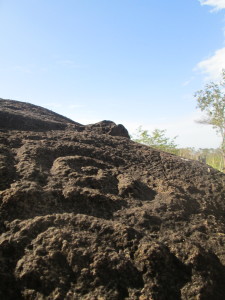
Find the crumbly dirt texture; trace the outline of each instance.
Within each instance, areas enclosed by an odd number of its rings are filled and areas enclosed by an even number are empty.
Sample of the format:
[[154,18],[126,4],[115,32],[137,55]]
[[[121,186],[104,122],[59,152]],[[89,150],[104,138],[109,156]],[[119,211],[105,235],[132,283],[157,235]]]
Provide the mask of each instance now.
[[182,158],[138,144],[130,140],[127,130],[121,125],[108,121],[84,126],[43,108],[22,102],[0,99],[0,299],[55,300],[83,299],[102,300],[106,299],[155,300],[197,299],[202,300],[225,300],[225,175],[202,163]]

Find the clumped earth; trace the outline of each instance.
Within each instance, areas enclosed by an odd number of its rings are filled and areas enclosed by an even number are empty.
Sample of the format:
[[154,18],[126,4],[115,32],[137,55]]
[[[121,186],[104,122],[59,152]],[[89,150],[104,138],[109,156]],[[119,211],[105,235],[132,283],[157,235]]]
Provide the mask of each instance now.
[[122,126],[109,121],[84,126],[43,108],[22,102],[0,99],[0,299],[44,299],[90,299],[94,300],[113,299],[152,300],[201,299],[225,300],[225,175],[202,163],[182,158],[138,144],[130,140],[127,130]]

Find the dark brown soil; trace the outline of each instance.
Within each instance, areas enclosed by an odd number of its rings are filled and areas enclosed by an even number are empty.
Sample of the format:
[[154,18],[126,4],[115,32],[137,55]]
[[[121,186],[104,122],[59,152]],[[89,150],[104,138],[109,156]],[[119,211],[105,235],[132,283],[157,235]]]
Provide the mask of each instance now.
[[109,121],[84,126],[43,108],[20,102],[0,99],[0,263],[0,299],[9,300],[32,299],[55,300],[84,299],[101,300],[105,299],[174,300],[178,299],[225,300],[225,175],[202,163],[185,159],[138,144],[130,140],[127,130],[122,126]]

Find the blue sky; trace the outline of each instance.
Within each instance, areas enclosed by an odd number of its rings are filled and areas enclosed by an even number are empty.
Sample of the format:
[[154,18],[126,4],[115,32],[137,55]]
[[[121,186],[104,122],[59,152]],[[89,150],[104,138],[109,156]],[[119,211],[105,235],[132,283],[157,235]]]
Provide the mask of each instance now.
[[201,114],[196,110],[196,101],[193,96],[194,92],[202,88],[208,80],[217,80],[223,67],[225,68],[224,17],[225,0],[209,0],[205,1],[191,0],[158,1],[144,0],[66,0],[0,0],[1,37],[0,58],[0,97],[28,102],[48,108],[84,124],[97,122],[105,119],[124,124],[132,134],[139,125],[151,131],[155,128],[167,129],[167,135],[173,137],[178,135],[177,142],[182,147],[218,147],[220,140],[210,126],[196,124],[195,120],[201,118]]

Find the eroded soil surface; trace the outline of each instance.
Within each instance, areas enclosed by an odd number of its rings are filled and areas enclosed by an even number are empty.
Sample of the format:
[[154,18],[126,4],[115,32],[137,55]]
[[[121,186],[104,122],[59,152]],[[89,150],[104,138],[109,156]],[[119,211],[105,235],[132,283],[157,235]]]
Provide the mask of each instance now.
[[148,300],[205,299],[225,300],[225,175],[202,163],[184,159],[135,143],[129,139],[128,131],[122,126],[109,121],[84,126],[43,108],[25,103],[0,99],[0,299],[41,299],[45,300],[60,299],[113,299]]

